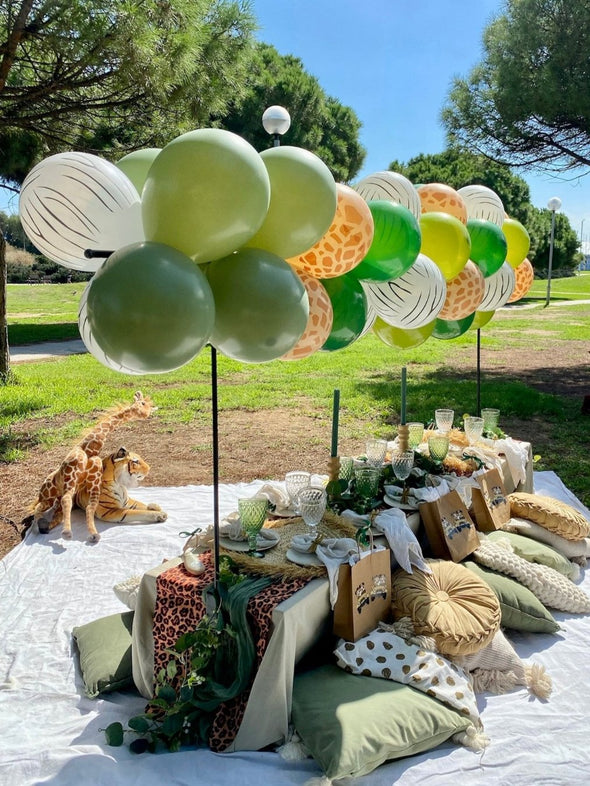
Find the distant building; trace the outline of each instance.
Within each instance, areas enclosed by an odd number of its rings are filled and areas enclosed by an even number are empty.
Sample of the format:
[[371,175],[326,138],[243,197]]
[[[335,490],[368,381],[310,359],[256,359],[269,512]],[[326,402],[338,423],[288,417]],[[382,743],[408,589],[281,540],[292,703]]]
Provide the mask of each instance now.
[[586,271],[590,270],[590,242],[584,241],[581,245],[581,250],[584,256],[583,260],[580,264],[578,270],[582,271]]

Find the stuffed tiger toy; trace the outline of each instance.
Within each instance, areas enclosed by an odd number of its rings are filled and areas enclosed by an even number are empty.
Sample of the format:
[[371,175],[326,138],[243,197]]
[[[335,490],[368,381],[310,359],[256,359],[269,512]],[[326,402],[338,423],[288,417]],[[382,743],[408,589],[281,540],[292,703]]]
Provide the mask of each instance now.
[[[167,514],[155,503],[145,504],[129,497],[127,489],[135,486],[148,475],[150,467],[139,455],[128,451],[124,446],[102,460],[102,478],[99,499],[95,514],[98,519],[111,523],[144,524],[162,522],[167,519]],[[90,500],[90,492],[84,484],[75,495],[75,505],[85,510]]]

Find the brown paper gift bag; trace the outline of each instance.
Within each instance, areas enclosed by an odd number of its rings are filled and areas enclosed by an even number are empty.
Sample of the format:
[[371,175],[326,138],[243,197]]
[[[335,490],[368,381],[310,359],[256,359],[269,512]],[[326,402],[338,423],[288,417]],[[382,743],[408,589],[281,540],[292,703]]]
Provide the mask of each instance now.
[[338,580],[338,596],[334,609],[334,634],[348,641],[355,642],[364,635],[377,627],[379,622],[389,617],[391,604],[391,558],[389,548],[379,550],[371,550],[354,565],[340,565]]
[[434,501],[420,503],[419,512],[423,522],[428,540],[434,556],[459,562],[478,548],[480,544],[479,538],[474,524],[458,492],[454,490]]
[[493,469],[475,478],[479,486],[472,488],[472,506],[477,528],[483,532],[488,532],[503,529],[503,525],[510,520],[510,504],[506,497],[506,491],[498,469]]

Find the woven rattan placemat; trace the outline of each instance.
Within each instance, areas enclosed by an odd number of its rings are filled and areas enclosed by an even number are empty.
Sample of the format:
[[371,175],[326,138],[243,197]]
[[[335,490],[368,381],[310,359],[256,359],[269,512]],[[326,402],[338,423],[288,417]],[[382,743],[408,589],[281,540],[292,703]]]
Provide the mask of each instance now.
[[[264,552],[264,558],[249,557],[247,553],[234,551],[221,547],[220,553],[229,556],[235,564],[252,573],[264,575],[272,575],[288,578],[294,577],[303,578],[325,577],[327,575],[325,566],[302,566],[294,563],[287,559],[286,553],[290,547],[293,536],[301,534],[309,534],[309,528],[300,517],[286,519],[268,520],[264,526],[272,529],[280,535],[279,543],[274,547]],[[330,538],[349,537],[354,538],[357,528],[335,514],[326,513],[318,527],[318,532]]]

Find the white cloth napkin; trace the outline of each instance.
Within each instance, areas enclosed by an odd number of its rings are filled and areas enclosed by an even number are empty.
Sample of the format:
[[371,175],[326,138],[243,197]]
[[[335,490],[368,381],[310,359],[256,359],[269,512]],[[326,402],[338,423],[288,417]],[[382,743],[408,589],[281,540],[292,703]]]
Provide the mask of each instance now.
[[496,440],[495,447],[497,452],[504,455],[509,466],[513,479],[517,485],[526,481],[526,467],[528,459],[528,446],[509,437],[508,438]]
[[[350,557],[357,553],[357,545],[355,540],[351,538],[326,538],[316,547],[315,554],[326,567],[329,581],[331,609],[333,609],[338,597],[338,574],[340,566],[349,561]],[[314,546],[314,539],[310,534],[294,535],[291,542],[291,548],[302,553],[312,553]]]
[[282,489],[272,484],[264,484],[256,494],[257,497],[265,497],[271,504],[276,513],[283,513],[291,511],[289,495]]
[[[240,517],[238,512],[234,511],[220,521],[219,530],[220,536],[235,541],[245,541],[249,539],[243,531],[241,525]],[[258,533],[258,538],[275,541],[277,536],[274,533],[268,532],[263,529]],[[213,531],[213,525],[210,525],[207,531]]]

